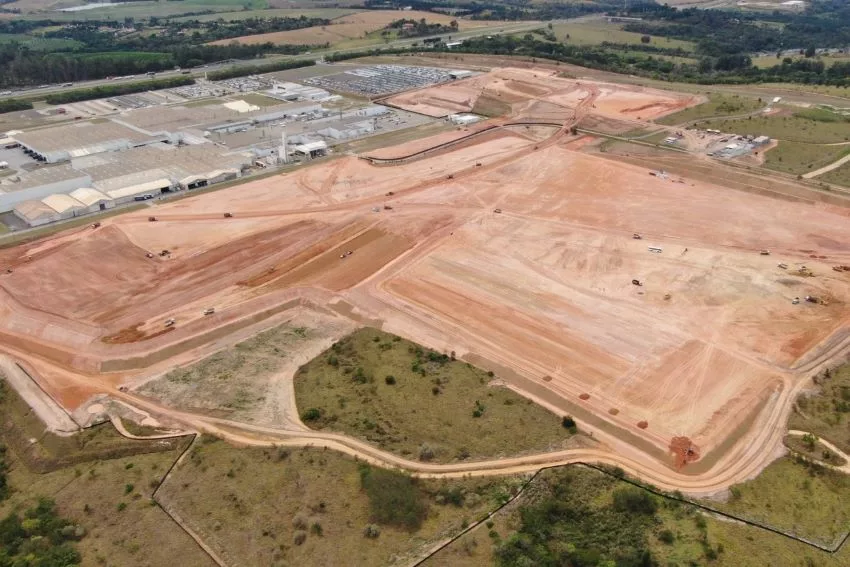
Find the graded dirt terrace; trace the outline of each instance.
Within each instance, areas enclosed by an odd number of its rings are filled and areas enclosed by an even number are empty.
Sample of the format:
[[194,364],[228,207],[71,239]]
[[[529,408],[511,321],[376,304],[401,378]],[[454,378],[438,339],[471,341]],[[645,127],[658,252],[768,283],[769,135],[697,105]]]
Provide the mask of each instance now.
[[[649,168],[582,152],[584,137],[568,135],[574,121],[616,108],[619,119],[642,120],[686,101],[675,94],[639,91],[583,82],[587,94],[554,103],[514,84],[519,101],[507,121],[556,109],[564,116],[563,127],[549,137],[518,127],[500,128],[413,161],[379,166],[354,156],[337,157],[285,174],[111,218],[98,229],[75,229],[35,243],[0,251],[0,265],[14,268],[0,278],[0,347],[25,364],[47,389],[72,411],[93,394],[135,384],[201,357],[301,306],[356,325],[368,324],[479,365],[556,412],[590,417],[605,445],[592,453],[667,474],[655,483],[668,486],[724,486],[754,473],[781,442],[781,424],[808,371],[836,354],[850,338],[850,275],[830,268],[850,261],[850,209],[762,196],[688,178],[649,175]],[[120,393],[125,401],[185,423],[231,434],[239,424],[176,411],[131,393]],[[702,460],[685,466],[706,475],[705,484],[685,483],[668,455],[672,439],[685,437],[695,444]],[[287,427],[260,431],[249,442],[275,442],[273,434],[310,437],[296,419]],[[497,70],[495,77],[524,77],[535,71]],[[339,447],[340,439],[311,431],[312,437]],[[430,148],[454,138],[439,134]],[[177,320],[171,331],[163,332],[168,318]],[[815,276],[798,273],[804,264]],[[421,152],[426,141],[409,146]]]

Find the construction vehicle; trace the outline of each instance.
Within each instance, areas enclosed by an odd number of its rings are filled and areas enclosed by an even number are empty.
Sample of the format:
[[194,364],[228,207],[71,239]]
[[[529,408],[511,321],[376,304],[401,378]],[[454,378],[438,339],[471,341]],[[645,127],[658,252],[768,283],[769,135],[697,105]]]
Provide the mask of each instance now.
[[779,263],[778,266],[781,269],[787,269],[787,264],[783,263]]
[[101,225],[101,223],[100,222],[96,222],[92,224],[91,227],[93,229],[99,228]]
[[11,268],[7,268],[6,271],[7,274],[9,274],[13,273],[13,270]]
[[154,254],[150,252],[148,252],[147,254],[146,252],[146,257],[150,259],[154,258]]
[[392,191],[390,191],[386,193],[386,196],[393,196],[394,194],[394,192]]
[[374,207],[370,210],[372,210],[372,212],[380,212],[381,209],[378,207]]
[[475,165],[477,166],[475,167],[480,167],[482,165],[481,162],[477,162]]
[[806,295],[805,300],[810,303],[815,303],[815,304],[819,303],[819,301],[817,297],[813,296],[807,296]]
[[149,222],[155,222],[157,221],[157,217],[153,216],[149,216],[148,219]]
[[799,304],[800,300],[799,297],[795,297],[792,301],[792,304],[797,305],[795,304]]
[[454,175],[453,174],[449,174],[447,177],[447,179],[453,179],[454,177]]
[[389,205],[384,205],[384,210],[393,210],[393,207]]
[[633,279],[632,282],[632,284],[639,287],[643,285],[639,280],[635,279]]
[[160,257],[164,257],[170,255],[170,251],[166,249],[163,249],[159,254]]
[[500,214],[501,212],[502,214],[502,210],[500,208],[496,208],[495,210],[494,208],[494,213]]
[[165,321],[165,327],[170,327],[174,326],[176,322],[174,318],[170,318]]
[[208,308],[203,311],[203,315],[207,316],[215,313],[215,308],[211,308]]
[[353,251],[350,250],[345,253],[345,256],[349,256],[353,254]]
[[225,212],[223,216],[225,217],[223,218],[232,218],[233,216],[233,214],[229,212]]
[[812,271],[805,266],[802,266],[797,270],[797,274],[802,276],[809,277],[813,277],[814,275]]
[[670,300],[671,298],[671,294],[669,293],[665,293],[664,298],[664,300]]
[[768,256],[770,255],[770,251],[765,249],[760,251],[760,255],[764,256]]
[[832,270],[839,272],[850,272],[850,266],[846,265],[839,265],[837,266],[833,266]]
[[660,253],[664,250],[660,247],[655,246],[652,246],[648,247],[648,250],[653,253]]
[[633,239],[637,240],[641,240],[642,238],[642,236],[640,234],[636,233],[633,234]]

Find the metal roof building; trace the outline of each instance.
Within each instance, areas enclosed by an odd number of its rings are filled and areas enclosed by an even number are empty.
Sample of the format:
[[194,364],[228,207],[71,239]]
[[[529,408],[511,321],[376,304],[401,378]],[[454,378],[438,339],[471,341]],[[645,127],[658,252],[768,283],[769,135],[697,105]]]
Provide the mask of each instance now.
[[31,227],[44,225],[59,219],[58,213],[49,206],[41,201],[35,200],[30,200],[19,203],[14,209],[14,214],[25,222]]
[[84,205],[88,212],[92,212],[109,208],[114,207],[114,202],[111,198],[93,188],[88,187],[81,188],[71,192],[70,196]]
[[73,158],[110,151],[120,150],[168,139],[167,133],[152,135],[112,121],[104,122],[87,121],[15,134],[13,138],[23,146],[26,151],[38,159],[51,163],[67,161]]
[[61,219],[70,218],[86,212],[86,206],[67,194],[55,194],[44,198],[42,202],[55,211],[57,215],[57,219]]

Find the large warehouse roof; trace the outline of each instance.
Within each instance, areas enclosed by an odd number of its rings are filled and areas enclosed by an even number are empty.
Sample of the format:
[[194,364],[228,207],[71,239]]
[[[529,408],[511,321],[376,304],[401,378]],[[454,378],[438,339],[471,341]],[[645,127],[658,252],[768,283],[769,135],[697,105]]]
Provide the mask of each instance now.
[[111,121],[103,122],[88,121],[19,133],[14,136],[15,140],[41,153],[45,153],[57,151],[66,151],[70,152],[92,150],[88,153],[95,153],[94,149],[103,147],[117,141],[128,142],[143,142],[151,139],[148,135],[123,125]]
[[111,199],[103,193],[92,188],[80,188],[70,193],[70,196],[88,207],[93,205],[102,201],[110,201]]
[[58,213],[64,213],[70,210],[86,208],[83,204],[72,197],[64,194],[56,194],[45,197],[42,202]]
[[56,212],[48,205],[41,201],[30,200],[19,203],[14,209],[16,214],[30,223],[35,222],[44,218],[52,219],[56,217]]

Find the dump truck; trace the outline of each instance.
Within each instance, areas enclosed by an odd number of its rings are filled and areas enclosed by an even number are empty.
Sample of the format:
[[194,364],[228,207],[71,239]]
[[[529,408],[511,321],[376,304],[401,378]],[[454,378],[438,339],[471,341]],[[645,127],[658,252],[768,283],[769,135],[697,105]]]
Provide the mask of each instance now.
[[392,191],[390,191],[386,193],[386,196],[393,196],[394,194],[394,192]]
[[770,251],[765,249],[760,251],[760,255],[764,256],[768,256],[770,255]]
[[479,167],[483,164],[480,162],[478,162],[475,164],[477,168],[478,167]]
[[494,208],[494,213],[500,214],[501,212],[502,214],[502,210],[500,208],[496,208],[495,210]]
[[164,257],[170,255],[170,251],[166,249],[162,250],[161,250],[159,254],[160,257]]
[[91,227],[93,229],[99,228],[101,225],[101,223],[100,222],[96,222],[92,224]]
[[393,207],[389,205],[384,205],[383,209],[386,210],[393,210]]
[[155,222],[157,221],[157,217],[155,216],[149,216],[148,219],[149,222]]
[[781,269],[787,269],[787,264],[783,263],[779,263],[777,266]]
[[146,252],[146,257],[150,259],[154,258],[154,254],[150,252],[148,252],[147,254]]
[[832,270],[839,272],[850,272],[850,265],[836,265],[838,266],[833,266]]
[[805,296],[805,300],[810,303],[815,303],[815,304],[819,303],[819,301],[817,297],[808,295],[810,296]]
[[799,297],[795,297],[792,301],[792,304],[797,305],[795,304],[799,304],[800,300]]
[[637,279],[633,279],[632,282],[633,285],[638,286],[642,286],[642,283]]
[[208,308],[203,311],[203,315],[207,316],[215,313],[215,308],[211,307],[212,308]]
[[176,322],[174,318],[170,318],[165,321],[165,327],[170,327],[174,326]]
[[641,240],[642,238],[642,236],[640,234],[636,233],[633,234],[633,239],[637,240]]
[[225,212],[223,216],[225,217],[223,218],[232,218],[233,216],[233,214],[229,212]]

